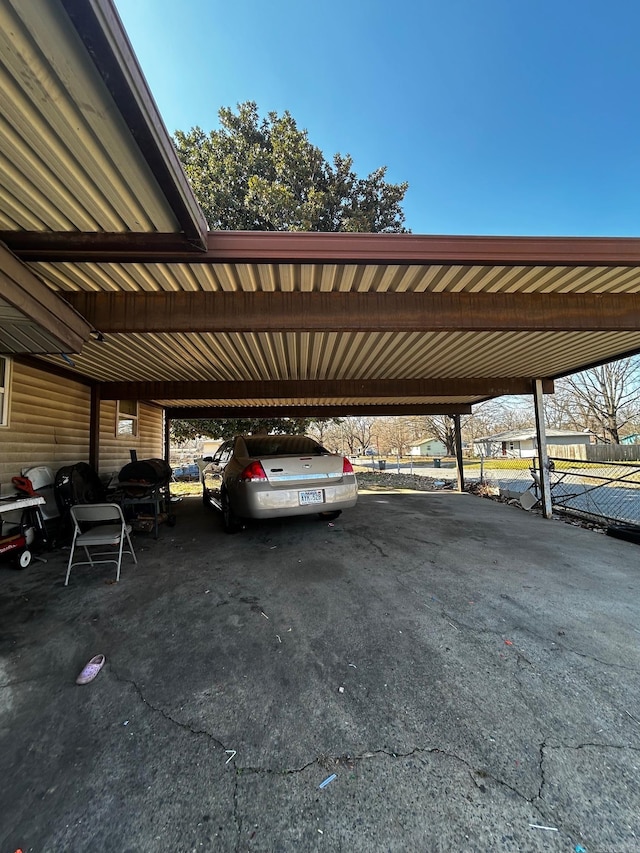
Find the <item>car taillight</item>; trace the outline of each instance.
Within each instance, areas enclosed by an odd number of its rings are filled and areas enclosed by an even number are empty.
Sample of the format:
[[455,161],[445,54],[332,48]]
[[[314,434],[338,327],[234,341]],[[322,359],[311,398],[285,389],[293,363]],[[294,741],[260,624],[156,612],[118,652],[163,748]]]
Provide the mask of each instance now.
[[344,457],[343,458],[343,474],[348,474],[353,473],[353,468],[351,463],[348,458]]
[[240,481],[258,481],[267,479],[262,463],[256,460],[252,462],[244,469],[240,475]]

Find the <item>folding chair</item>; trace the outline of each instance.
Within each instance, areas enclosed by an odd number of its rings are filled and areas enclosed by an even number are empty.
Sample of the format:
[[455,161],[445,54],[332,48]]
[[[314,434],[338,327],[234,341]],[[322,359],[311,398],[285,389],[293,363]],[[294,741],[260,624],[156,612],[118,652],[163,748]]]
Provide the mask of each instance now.
[[[121,507],[113,502],[103,504],[83,504],[75,505],[70,508],[70,514],[74,527],[74,533],[64,586],[68,585],[71,567],[81,565],[95,565],[101,563],[115,563],[117,567],[116,583],[119,579],[123,553],[129,553],[137,565],[137,559],[130,538],[131,526],[125,522]],[[76,547],[84,548],[87,560],[74,561]],[[91,554],[89,549],[95,546],[111,546],[117,550],[95,552]],[[106,559],[95,559],[95,557],[109,557]],[[129,548],[123,548],[126,540]]]

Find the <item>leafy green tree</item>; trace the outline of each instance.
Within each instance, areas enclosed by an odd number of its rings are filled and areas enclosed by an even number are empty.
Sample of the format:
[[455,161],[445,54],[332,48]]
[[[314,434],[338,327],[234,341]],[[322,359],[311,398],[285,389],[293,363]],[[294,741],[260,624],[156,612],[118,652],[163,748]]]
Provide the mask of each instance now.
[[281,115],[271,112],[261,119],[255,102],[249,101],[238,105],[236,112],[229,108],[219,109],[219,129],[207,133],[197,126],[186,132],[176,131],[173,142],[211,229],[234,230],[352,232],[405,232],[403,212],[401,206],[408,183],[392,184],[385,181],[386,167],[382,166],[363,178],[354,173],[352,157],[335,153],[331,163],[326,160],[321,150],[309,141],[307,131],[299,129],[294,119],[287,110]]
[[[175,131],[174,143],[192,187],[211,229],[232,230],[352,232],[405,232],[402,204],[408,183],[394,184],[385,181],[386,167],[382,166],[363,178],[354,173],[352,157],[335,153],[331,162],[326,160],[321,150],[309,141],[307,131],[299,129],[293,117],[286,111],[281,115],[271,112],[261,119],[256,103],[250,101],[238,105],[237,112],[225,107],[219,111],[219,129],[207,133],[197,126],[187,132]],[[172,436],[177,443],[199,435],[223,438],[237,433],[262,431],[293,432],[308,430],[311,419],[239,419],[173,421]]]
[[303,433],[307,432],[312,421],[308,418],[270,418],[266,417],[257,419],[242,418],[174,420],[171,424],[171,433],[173,441],[179,444],[189,440],[203,436],[225,440],[239,434],[265,434],[274,433],[278,434]]

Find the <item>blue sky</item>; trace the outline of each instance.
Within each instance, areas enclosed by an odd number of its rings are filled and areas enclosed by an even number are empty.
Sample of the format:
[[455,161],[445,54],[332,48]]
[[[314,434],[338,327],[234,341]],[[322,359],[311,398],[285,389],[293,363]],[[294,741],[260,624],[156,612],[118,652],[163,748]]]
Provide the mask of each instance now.
[[216,0],[114,0],[169,131],[217,127],[217,109],[255,99],[261,113],[288,110],[329,160],[335,152],[350,153],[361,176],[381,165],[388,166],[388,180],[410,182],[405,201],[406,224],[414,233],[597,236],[636,236],[640,234],[640,49],[640,2],[633,0],[431,0],[393,3],[389,0],[324,0],[307,3],[290,0],[227,2]]

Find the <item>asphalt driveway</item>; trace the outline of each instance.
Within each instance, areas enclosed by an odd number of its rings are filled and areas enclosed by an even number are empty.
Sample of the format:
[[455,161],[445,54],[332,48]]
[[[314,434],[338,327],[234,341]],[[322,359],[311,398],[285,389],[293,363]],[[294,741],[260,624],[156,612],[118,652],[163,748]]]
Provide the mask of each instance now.
[[[622,853],[640,850],[640,547],[469,495],[446,492],[401,494],[362,493],[358,506],[332,524],[305,518],[256,525],[236,536],[224,536],[217,518],[195,498],[182,501],[175,529],[163,528],[159,541],[137,535],[138,567],[124,562],[120,584],[109,583],[111,568],[90,573],[77,568],[64,588],[65,555],[60,552],[20,573],[0,567],[0,852],[9,851],[339,851],[577,851]],[[78,687],[74,679],[88,658],[102,651],[108,660],[97,679]]]

